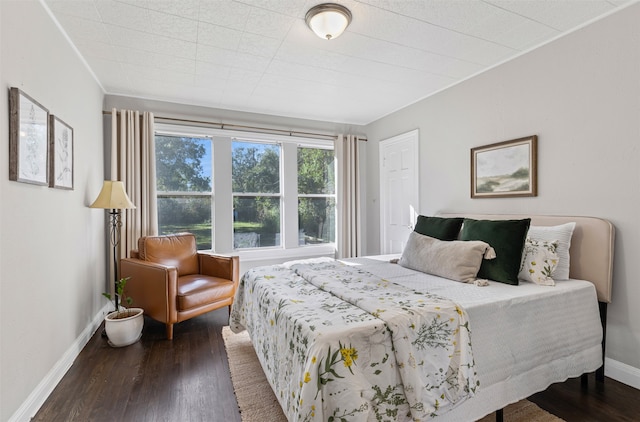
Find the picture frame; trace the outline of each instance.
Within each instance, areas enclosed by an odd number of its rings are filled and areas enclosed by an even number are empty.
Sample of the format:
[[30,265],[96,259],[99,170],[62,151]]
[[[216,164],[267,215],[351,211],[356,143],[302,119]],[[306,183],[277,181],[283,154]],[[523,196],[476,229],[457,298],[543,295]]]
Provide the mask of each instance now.
[[49,166],[50,170],[49,183],[49,187],[61,189],[73,190],[74,186],[74,135],[73,128],[56,116],[50,114],[49,121],[49,146],[50,162]]
[[9,180],[44,186],[49,186],[49,141],[48,137],[49,127],[49,111],[35,100],[18,88],[12,87],[9,94],[9,108],[10,112],[9,125]]
[[537,135],[471,148],[471,198],[520,197],[530,197],[537,196]]

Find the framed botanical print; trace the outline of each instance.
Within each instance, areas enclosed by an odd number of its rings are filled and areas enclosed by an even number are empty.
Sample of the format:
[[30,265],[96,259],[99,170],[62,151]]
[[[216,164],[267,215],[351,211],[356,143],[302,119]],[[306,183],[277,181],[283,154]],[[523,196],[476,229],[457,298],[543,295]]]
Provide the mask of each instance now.
[[74,136],[73,128],[60,119],[56,116],[50,114],[50,119],[49,123],[50,127],[49,135],[50,157],[50,177],[49,186],[55,188],[73,190],[74,174],[73,136]]
[[9,127],[9,179],[15,181],[40,185],[49,185],[49,141],[48,137],[49,119],[49,111],[35,100],[17,88],[12,87],[9,94],[10,110]]

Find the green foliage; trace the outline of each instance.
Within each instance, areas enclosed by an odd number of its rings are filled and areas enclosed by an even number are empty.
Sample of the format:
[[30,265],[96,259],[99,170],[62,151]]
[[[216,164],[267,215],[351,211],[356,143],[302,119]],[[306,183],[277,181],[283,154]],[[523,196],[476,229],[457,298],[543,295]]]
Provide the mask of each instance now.
[[[298,190],[300,194],[335,194],[335,158],[333,150],[328,150],[313,148],[298,148]],[[335,241],[335,235],[334,228],[330,226],[335,224],[335,219],[330,217],[335,214],[335,200],[331,198],[303,198],[299,200],[298,208],[299,216],[299,226],[308,238],[314,238],[316,242],[330,242]]]
[[[203,173],[203,162],[210,148],[209,139],[177,136],[156,136],[156,159],[159,225],[162,234],[179,231],[189,231],[196,234],[199,249],[211,248],[211,230],[212,196],[180,196],[179,192],[211,192],[212,179]],[[276,235],[281,229],[280,197],[262,196],[258,194],[277,194],[281,192],[281,149],[280,145],[234,141],[232,151],[232,189],[235,194],[250,194],[246,196],[235,196],[233,200],[234,212],[234,233],[253,232],[260,234],[261,246],[276,245]],[[298,184],[300,194],[312,194],[335,195],[335,159],[333,150],[313,148],[298,148]],[[307,242],[331,242],[335,240],[335,198],[301,198],[299,202],[299,228],[304,231]],[[161,192],[172,192],[168,196]]]
[[203,139],[186,137],[156,136],[156,165],[157,187],[158,191],[211,192],[211,178],[203,175],[202,160],[206,153],[205,142],[211,142],[207,139]]
[[[211,147],[209,139],[186,137],[162,136],[156,136],[156,163],[157,191],[162,192],[211,192],[211,178],[203,174],[203,161],[207,153],[207,149]],[[190,231],[197,235],[199,249],[211,248],[211,197],[167,196],[160,194],[158,200],[158,215],[161,234],[173,233],[177,231]],[[192,228],[207,223],[208,229],[206,234],[196,233]]]
[[299,226],[304,232],[307,240],[313,243],[323,243],[335,241],[335,200],[332,198],[300,198],[298,206]]
[[262,225],[256,222],[234,222],[234,232],[242,233],[251,232],[255,232],[261,229]]
[[[280,146],[270,144],[257,144],[237,141],[233,143],[232,168],[232,184],[233,192],[254,194],[263,193],[280,193]],[[253,196],[235,197],[233,203],[236,222],[255,223],[259,226],[253,230],[261,235],[261,245],[275,245],[275,234],[280,232],[280,198],[265,196]]]
[[335,159],[333,150],[328,150],[313,148],[298,148],[298,192],[304,194],[335,194]]
[[280,206],[278,198],[266,197],[255,197],[256,204],[256,208],[258,212],[258,221],[262,222],[263,230],[270,233],[280,233]]
[[280,193],[280,147],[276,145],[260,145],[260,149],[254,144],[240,142],[234,142],[232,161],[232,188],[235,193]]
[[[240,232],[256,232],[264,235],[273,237],[275,233],[280,233],[280,199],[277,197],[257,196],[255,197],[252,196],[248,197],[234,197],[233,203],[236,214],[234,228],[238,228]],[[238,226],[237,223],[243,223]]]
[[115,310],[120,314],[129,312],[127,310],[121,311],[116,305],[116,299],[119,299],[119,305],[126,308],[125,303],[129,307],[133,301],[131,297],[124,295],[124,289],[126,284],[130,277],[125,277],[127,278],[122,278],[115,283],[116,291],[114,296],[107,292],[101,294],[109,300],[113,302]]
[[212,249],[212,231],[211,222],[209,221],[203,223],[185,224],[170,224],[172,225],[164,224],[160,225],[160,235],[164,235],[183,232],[188,232],[192,233],[196,236],[197,248],[199,250],[208,249]]
[[158,208],[159,222],[161,226],[170,225],[190,225],[211,222],[211,197],[159,197],[158,202]]

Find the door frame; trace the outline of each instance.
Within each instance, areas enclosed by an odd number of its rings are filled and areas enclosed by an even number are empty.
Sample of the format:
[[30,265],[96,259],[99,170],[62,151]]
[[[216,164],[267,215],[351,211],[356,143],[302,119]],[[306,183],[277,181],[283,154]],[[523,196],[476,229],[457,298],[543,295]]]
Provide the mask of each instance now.
[[[379,141],[379,174],[380,210],[380,252],[384,253],[387,239],[386,222],[386,209],[387,193],[385,188],[386,184],[384,165],[384,157],[383,152],[385,148],[391,145],[408,141],[412,141],[415,152],[412,164],[416,172],[414,191],[415,198],[417,202],[415,207],[419,206],[420,200],[419,153],[419,129],[415,129],[396,136]],[[417,217],[418,211],[416,207],[415,211]]]

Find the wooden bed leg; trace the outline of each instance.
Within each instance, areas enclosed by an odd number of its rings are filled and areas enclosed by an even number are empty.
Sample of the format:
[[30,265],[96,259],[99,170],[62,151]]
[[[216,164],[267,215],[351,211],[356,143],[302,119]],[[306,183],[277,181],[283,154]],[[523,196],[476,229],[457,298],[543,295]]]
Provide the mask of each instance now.
[[503,410],[505,409],[500,409],[496,411],[496,422],[503,422]]
[[603,363],[601,367],[596,370],[596,382],[603,383],[605,379],[605,366],[604,362],[605,358],[606,333],[607,311],[607,302],[599,302],[599,306],[600,316],[603,332],[602,345],[602,351]]

